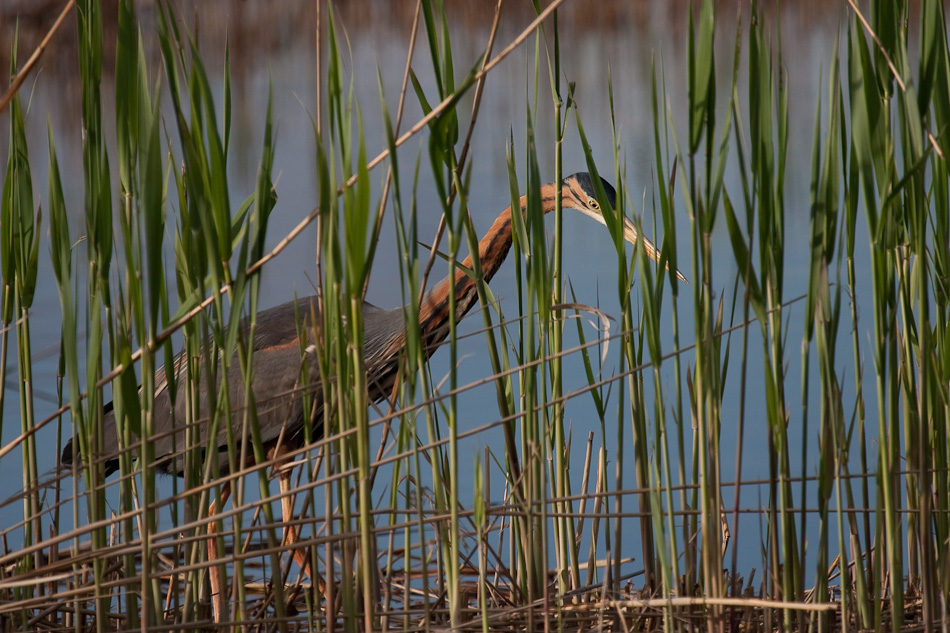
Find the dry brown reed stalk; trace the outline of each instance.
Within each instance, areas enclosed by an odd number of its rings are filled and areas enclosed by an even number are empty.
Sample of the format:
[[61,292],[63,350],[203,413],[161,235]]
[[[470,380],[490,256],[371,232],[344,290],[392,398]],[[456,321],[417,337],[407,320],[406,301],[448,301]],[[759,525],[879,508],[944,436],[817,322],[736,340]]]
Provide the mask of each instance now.
[[54,36],[73,7],[75,6],[76,0],[69,0],[47,33],[24,64],[18,71],[15,77],[13,77],[10,85],[0,98],[0,113],[3,113],[13,98],[17,93],[34,66],[36,65]]

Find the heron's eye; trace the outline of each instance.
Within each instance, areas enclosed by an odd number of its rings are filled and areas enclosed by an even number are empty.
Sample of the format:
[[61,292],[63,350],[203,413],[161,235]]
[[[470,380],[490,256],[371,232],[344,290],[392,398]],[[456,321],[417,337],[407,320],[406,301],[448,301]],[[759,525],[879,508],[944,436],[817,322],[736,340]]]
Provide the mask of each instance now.
[[599,211],[600,207],[597,201],[593,198],[592,197],[588,197],[588,202],[587,200],[588,205],[592,210]]

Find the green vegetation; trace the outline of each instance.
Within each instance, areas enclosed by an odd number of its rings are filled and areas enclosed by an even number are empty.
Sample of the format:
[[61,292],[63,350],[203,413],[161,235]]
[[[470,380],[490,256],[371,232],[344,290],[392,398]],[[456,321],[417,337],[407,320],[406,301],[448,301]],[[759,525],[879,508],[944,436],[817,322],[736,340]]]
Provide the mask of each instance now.
[[[279,191],[272,173],[279,142],[269,106],[253,194],[235,205],[228,177],[232,124],[230,56],[217,72],[203,63],[196,30],[165,4],[156,9],[157,55],[148,54],[133,0],[117,2],[114,121],[103,114],[103,9],[98,0],[76,0],[81,87],[83,201],[64,199],[62,166],[49,123],[47,194],[35,200],[31,170],[47,148],[28,147],[22,89],[6,105],[9,145],[0,212],[0,382],[18,384],[20,426],[3,417],[7,389],[0,391],[1,454],[21,455],[23,492],[3,509],[0,567],[0,630],[202,628],[246,621],[277,630],[459,628],[478,630],[687,629],[698,621],[749,630],[945,628],[950,587],[950,240],[950,59],[943,2],[922,0],[918,24],[903,0],[856,5],[829,60],[812,132],[809,236],[786,231],[787,166],[791,133],[781,40],[752,7],[736,33],[722,33],[711,0],[689,8],[687,102],[670,102],[660,60],[652,70],[653,187],[640,204],[629,189],[614,114],[614,83],[604,95],[585,95],[609,106],[613,165],[595,164],[587,133],[593,125],[562,70],[557,3],[533,5],[538,19],[509,42],[496,42],[497,20],[479,56],[462,60],[451,40],[451,15],[438,0],[421,3],[413,26],[433,69],[409,59],[395,111],[379,77],[383,138],[368,138],[354,86],[345,28],[330,4],[320,3],[320,55],[327,78],[311,121],[319,200],[287,240],[315,223],[317,307],[299,304],[300,356],[315,355],[322,387],[324,424],[304,428],[307,448],[285,458],[266,455],[252,388],[260,274],[286,244],[267,252],[264,240]],[[510,138],[506,165],[513,208],[525,193],[525,214],[512,214],[516,314],[504,314],[483,277],[469,202],[473,186],[469,149],[484,84],[510,48],[534,46],[523,110],[525,138]],[[540,187],[564,178],[563,141],[569,130],[579,136],[616,255],[618,312],[613,329],[593,338],[581,319],[608,317],[574,299],[564,273],[565,231],[559,202],[547,237]],[[497,409],[496,422],[474,429],[457,397],[475,386],[460,379],[455,297],[444,354],[452,369],[444,381],[431,371],[420,316],[431,274],[455,276],[466,249],[473,254],[479,313]],[[392,395],[376,404],[366,367],[363,303],[385,221],[394,224],[407,339]],[[38,284],[56,284],[62,316],[58,412],[44,421],[34,414],[30,312]],[[162,491],[155,458],[156,391],[165,381],[170,392],[187,394],[182,475]],[[108,384],[122,452],[117,476],[107,477],[104,460],[78,460],[61,472],[44,476],[37,438],[73,439],[80,455],[101,455]],[[445,228],[426,253],[420,246],[418,183],[433,182]],[[589,399],[601,431],[587,439],[584,464],[571,463],[573,435],[566,404]],[[639,244],[625,249],[621,215],[657,219],[659,267]],[[795,299],[786,291],[787,245],[809,241],[807,295]],[[309,575],[289,556],[274,504],[290,503]],[[741,464],[751,445],[768,448],[768,480],[749,492]],[[472,455],[459,448],[467,436],[504,437],[504,450]],[[536,148],[539,130],[554,130],[554,172],[542,170]],[[760,551],[760,578],[745,583],[738,549]],[[37,276],[44,215],[48,223],[52,279]],[[731,295],[714,287],[714,266],[736,270]],[[570,392],[564,378],[568,364],[584,369],[588,385]],[[862,225],[866,226],[871,270],[855,269]],[[408,127],[402,119],[405,99],[417,99],[425,116]],[[788,362],[801,349],[800,395],[789,385]],[[713,252],[711,235],[724,222],[732,252]],[[754,373],[765,387],[760,409],[746,395]],[[201,444],[227,429],[227,457]],[[860,315],[856,299],[870,277],[872,310]],[[275,472],[289,469],[295,485],[274,493]],[[751,505],[762,529],[753,536],[740,517]],[[396,148],[424,138],[414,165]],[[723,60],[715,42],[734,35],[733,55]],[[727,389],[740,393],[737,417],[723,401]],[[242,380],[244,400],[231,401],[227,382]],[[616,210],[597,175],[617,185]],[[223,577],[227,594],[215,602],[211,582]],[[790,337],[792,320],[804,318],[802,341]],[[722,443],[722,428],[736,428],[736,447]],[[14,40],[11,77],[20,69]]]

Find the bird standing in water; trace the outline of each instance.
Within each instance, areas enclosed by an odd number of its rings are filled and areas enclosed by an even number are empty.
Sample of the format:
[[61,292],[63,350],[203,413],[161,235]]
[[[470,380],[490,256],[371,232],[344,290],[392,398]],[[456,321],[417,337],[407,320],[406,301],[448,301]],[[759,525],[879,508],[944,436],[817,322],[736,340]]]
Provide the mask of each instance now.
[[[316,296],[291,301],[258,313],[252,349],[255,370],[252,385],[260,435],[268,460],[278,458],[303,446],[305,419],[309,416],[316,437],[323,424],[323,396],[317,360],[310,340],[301,341],[300,336],[311,337],[315,330],[309,316],[316,313]],[[403,307],[385,310],[364,302],[364,356],[370,400],[377,403],[389,396],[400,369],[399,357],[406,341]],[[189,425],[187,402],[181,389],[172,400],[164,368],[157,372],[153,412],[155,437],[151,440],[157,468],[164,473],[183,475],[185,432]],[[457,319],[463,317],[477,301],[477,283],[465,272],[473,268],[470,255],[455,272],[454,279],[446,277],[424,297],[419,310],[419,323],[426,355],[430,356],[450,331],[450,292],[455,294]],[[559,186],[553,183],[540,188],[543,214],[553,211],[560,193],[563,208],[574,209],[606,225],[590,176],[584,172],[565,178]],[[500,213],[477,247],[484,281],[488,282],[500,268],[512,245],[512,210],[510,206]],[[200,411],[196,423],[201,447],[218,451],[219,477],[228,476],[227,431],[223,424],[213,439],[209,436],[208,385],[203,376],[199,388]],[[109,404],[104,419],[103,451],[93,459],[103,461],[106,476],[118,470],[120,452],[115,418]],[[290,478],[288,470],[280,470],[285,545],[296,541],[296,531],[287,524],[292,509],[289,496]],[[245,403],[244,382],[238,362],[232,362],[228,378],[229,402]],[[640,239],[647,255],[659,262],[659,252],[647,238],[640,238],[633,222],[623,217],[624,240],[634,244]],[[77,454],[70,439],[61,456],[63,466],[85,457]],[[243,414],[232,411],[231,426],[236,439],[243,437]],[[305,551],[296,550],[293,559],[306,570],[310,569]],[[615,206],[615,191],[609,183],[601,181],[611,207]],[[173,367],[177,378],[184,378],[185,360],[180,356]],[[214,586],[216,617],[222,613],[223,595]],[[229,479],[222,486],[218,502],[223,506],[230,492]],[[521,213],[525,211],[526,197],[521,196]],[[304,317],[303,327],[298,328],[298,314]],[[304,399],[310,399],[310,409],[304,411]],[[246,336],[248,324],[246,320],[241,325]],[[301,388],[306,374],[307,388]],[[686,280],[677,270],[677,278]]]

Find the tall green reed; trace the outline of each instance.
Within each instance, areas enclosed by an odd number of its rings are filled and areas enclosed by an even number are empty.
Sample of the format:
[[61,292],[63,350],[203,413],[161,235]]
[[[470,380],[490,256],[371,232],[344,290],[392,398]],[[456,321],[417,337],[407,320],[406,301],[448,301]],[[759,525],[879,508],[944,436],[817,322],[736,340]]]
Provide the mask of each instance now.
[[[369,177],[361,114],[353,98],[353,83],[345,87],[341,51],[332,9],[329,13],[328,37],[329,47],[327,93],[329,137],[325,140],[317,133],[320,202],[318,259],[321,263],[320,295],[322,327],[319,356],[324,392],[324,432],[327,437],[337,437],[335,454],[324,462],[328,479],[337,473],[343,474],[334,489],[339,519],[338,534],[359,533],[358,547],[349,537],[342,540],[341,577],[354,580],[340,585],[347,630],[357,630],[360,614],[366,623],[375,622],[374,607],[378,598],[378,573],[372,536],[376,532],[372,511],[368,409],[370,404],[363,346],[362,296],[375,254],[373,243],[381,205],[371,205]],[[335,570],[329,556],[325,562],[332,578]],[[345,185],[355,176],[357,184],[352,188]],[[328,524],[328,535],[333,534],[334,526]],[[338,200],[336,191],[344,191]]]
[[[525,215],[513,214],[518,328],[495,327],[506,319],[485,284],[478,286],[501,419],[520,423],[520,443],[506,424],[508,456],[492,456],[509,475],[512,505],[507,557],[519,593],[537,618],[561,618],[564,594],[582,587],[620,588],[631,543],[627,483],[632,472],[645,587],[659,595],[725,596],[739,589],[723,576],[728,509],[721,499],[723,462],[720,439],[732,346],[712,284],[722,254],[710,249],[720,212],[726,217],[744,320],[758,319],[763,358],[752,361],[747,333],[742,333],[739,380],[744,395],[748,366],[765,373],[764,429],[743,426],[752,413],[740,408],[739,455],[746,435],[765,436],[770,448],[764,594],[789,601],[832,601],[840,573],[841,619],[861,628],[902,625],[904,597],[921,595],[924,617],[933,622],[947,598],[946,520],[946,360],[947,173],[944,159],[950,78],[942,3],[933,0],[921,9],[919,68],[908,51],[907,4],[874,3],[867,24],[857,18],[848,31],[844,66],[836,50],[830,66],[826,115],[816,106],[812,159],[810,268],[803,323],[801,411],[785,391],[790,311],[786,306],[785,166],[789,144],[788,103],[780,50],[754,12],[748,28],[748,86],[738,83],[744,32],[737,32],[730,90],[717,90],[716,15],[709,1],[690,19],[687,133],[681,147],[672,122],[679,106],[661,114],[666,89],[654,70],[655,206],[663,222],[662,260],[676,269],[676,207],[680,199],[690,221],[695,360],[684,372],[677,353],[671,415],[661,372],[666,273],[624,253],[618,215],[606,218],[617,252],[621,340],[613,408],[584,349],[582,359],[602,431],[601,465],[615,443],[613,482],[600,467],[596,489],[618,495],[599,504],[585,536],[567,458],[571,440],[564,418],[564,331],[563,226],[557,209],[553,252],[544,238],[538,189],[563,175],[560,150],[575,104],[563,83],[557,21],[535,39],[533,98],[527,96],[523,159],[508,158],[513,207],[518,207],[524,173]],[[226,425],[230,471],[243,466],[231,419],[237,416],[259,464],[264,462],[253,398],[231,403],[227,382],[239,374],[248,394],[255,369],[237,318],[247,312],[249,337],[254,335],[258,278],[247,270],[264,256],[262,241],[274,199],[270,175],[275,143],[269,113],[256,192],[235,210],[229,198],[230,77],[225,62],[223,108],[215,103],[197,43],[165,9],[158,14],[164,81],[147,65],[131,2],[120,2],[115,174],[102,138],[100,8],[86,1],[79,16],[83,89],[86,256],[73,246],[51,130],[49,206],[53,266],[63,309],[63,360],[80,451],[94,455],[101,436],[103,365],[122,366],[112,393],[124,448],[119,501],[124,540],[141,539],[123,564],[143,570],[120,600],[131,624],[147,626],[163,619],[164,597],[157,573],[158,500],[151,445],[156,367],[178,363],[165,329],[210,296],[210,311],[184,325],[182,375],[169,375],[169,388],[190,394],[189,424]],[[474,83],[475,70],[457,82],[447,13],[437,2],[422,9],[437,99],[450,104],[430,122],[425,161],[416,162],[411,195],[400,181],[395,132],[384,107],[407,332],[396,398],[388,406],[400,420],[386,527],[373,514],[370,395],[365,368],[362,298],[373,263],[383,204],[373,200],[361,111],[346,76],[341,31],[332,12],[328,32],[327,126],[315,125],[319,203],[319,319],[312,319],[325,401],[324,430],[307,429],[308,438],[326,441],[313,485],[325,489],[327,604],[339,600],[346,630],[380,625],[378,588],[396,567],[391,544],[385,572],[378,570],[378,534],[401,532],[406,570],[420,571],[427,621],[444,605],[455,627],[464,620],[466,525],[476,528],[479,584],[486,588],[488,516],[480,495],[491,478],[476,457],[476,514],[469,525],[459,478],[468,468],[458,434],[465,421],[457,402],[455,305],[449,334],[450,396],[440,399],[418,326],[420,276],[415,184],[432,177],[447,221],[449,275],[463,246],[478,251],[468,206],[471,183],[459,147],[463,117],[458,95]],[[20,359],[29,362],[28,302],[37,233],[19,103],[11,107],[11,154],[3,200],[3,352],[9,325],[16,323]],[[172,521],[189,529],[185,558],[194,569],[180,576],[183,618],[199,616],[209,557],[205,526],[216,457],[190,428],[185,455],[184,517],[170,504]],[[857,294],[856,229],[861,205],[868,225],[874,298],[873,387],[865,387],[856,303],[844,310],[842,292]],[[107,520],[102,464],[83,463],[88,521]],[[851,318],[856,396],[848,403],[838,339],[842,316]],[[582,580],[580,535],[588,539],[592,564],[603,541],[613,559],[604,576]],[[231,544],[258,532],[247,523],[244,478],[237,477]],[[874,423],[862,399],[873,390],[877,403],[879,455],[874,478],[853,479],[867,470]],[[618,214],[635,208],[625,189],[617,130],[612,131]],[[553,177],[543,176],[536,151],[538,136],[550,129],[556,149]],[[545,46],[554,124],[540,114],[541,45]],[[163,137],[157,98],[164,88],[171,97],[177,141]],[[680,284],[670,275],[674,348],[679,348]],[[35,495],[24,509],[28,542],[41,534]],[[246,584],[233,582],[234,618],[248,618]],[[786,608],[770,621],[789,629],[814,623]],[[738,535],[742,457],[737,457],[732,536]],[[81,302],[72,259],[88,270],[88,306]],[[259,468],[260,508],[272,526],[266,472]],[[581,121],[587,112],[574,112],[590,172],[598,173]],[[179,217],[172,244],[166,244],[166,211],[177,204]],[[168,252],[174,252],[176,298],[163,280]],[[222,388],[209,394],[206,421],[199,402],[201,378]],[[737,162],[738,186],[726,185],[728,156]],[[274,583],[276,613],[284,616],[283,583]],[[414,88],[426,114],[433,110],[416,75]],[[803,510],[816,501],[817,540]],[[23,484],[36,481],[35,461],[27,459]],[[114,608],[108,591],[100,587],[98,609]],[[89,331],[83,364],[76,332]],[[233,559],[234,578],[244,579],[243,556]],[[270,551],[281,545],[274,530],[264,530]],[[113,233],[112,180],[120,195]],[[794,434],[801,434],[801,465],[795,465]],[[663,622],[676,627],[678,610],[668,607]],[[95,528],[93,543],[105,547],[106,529]],[[481,594],[482,627],[489,628],[488,605]],[[106,570],[100,560],[93,576],[101,586]],[[418,423],[425,423],[429,446],[419,438]],[[229,543],[218,523],[218,549]]]
[[[35,427],[33,384],[31,361],[32,351],[29,315],[36,289],[41,215],[34,211],[32,180],[23,111],[18,94],[10,102],[10,120],[9,153],[0,206],[0,259],[3,283],[0,293],[0,326],[3,330],[0,345],[0,362],[5,367],[0,372],[0,389],[6,390],[6,362],[9,331],[12,327],[16,332],[17,365],[18,377],[17,383],[20,408],[20,431],[24,439],[22,445],[22,480],[26,493],[23,498],[23,541],[29,547],[44,538],[40,497],[33,485],[38,480],[37,445],[33,432]],[[33,559],[20,561],[19,571],[25,572],[42,564],[38,553]],[[17,72],[17,38],[14,38],[11,60],[11,77]],[[29,598],[33,592],[26,588],[17,598]]]
[[[946,218],[939,210],[946,197],[946,167],[940,139],[945,138],[947,109],[946,80],[948,66],[942,2],[927,2],[921,11],[919,67],[914,78],[908,47],[907,3],[873,4],[868,21],[855,8],[855,21],[850,32],[849,71],[851,82],[850,182],[864,209],[871,246],[875,338],[872,346],[878,406],[880,456],[877,468],[879,502],[875,515],[875,562],[867,569],[871,588],[886,588],[895,597],[891,625],[895,631],[903,622],[904,573],[882,578],[875,569],[907,570],[907,588],[922,593],[925,622],[937,616],[936,607],[946,596],[946,564],[940,573],[932,561],[943,559],[933,539],[943,526],[934,513],[935,507],[946,507],[939,465],[946,439],[946,422],[940,423],[947,401],[933,391],[944,350],[932,337],[945,331],[941,269],[946,254]],[[880,602],[875,602],[874,624],[883,617]],[[903,498],[908,508],[906,527],[901,514]]]
[[[803,589],[798,534],[792,509],[795,503],[791,483],[793,477],[789,441],[789,409],[785,393],[785,368],[787,324],[783,324],[785,237],[785,171],[788,143],[788,91],[775,72],[776,63],[781,64],[781,48],[777,59],[754,9],[749,25],[748,152],[739,133],[743,128],[740,123],[739,104],[735,102],[737,145],[741,166],[742,197],[746,212],[744,232],[749,236],[747,246],[728,194],[725,207],[733,250],[746,286],[749,302],[760,324],[765,378],[770,468],[768,543],[768,579],[774,593],[788,597],[799,596]],[[806,514],[801,514],[801,533],[804,540]],[[756,248],[759,255],[758,267],[752,258]],[[803,373],[808,361],[807,351],[803,356]],[[786,611],[786,624],[790,625],[791,611]],[[802,469],[807,462],[807,454],[802,454]],[[807,415],[804,419],[803,433],[807,433]],[[806,498],[803,483],[801,500]]]
[[722,302],[716,307],[712,288],[713,266],[710,237],[719,213],[730,124],[728,116],[724,122],[720,142],[716,144],[716,90],[714,45],[715,17],[712,4],[704,1],[700,10],[698,26],[690,19],[688,83],[689,83],[687,152],[684,156],[674,135],[678,163],[682,163],[687,174],[680,181],[685,209],[690,221],[691,248],[693,255],[693,280],[694,333],[696,344],[696,365],[691,376],[687,373],[692,424],[695,429],[692,453],[692,471],[697,485],[688,506],[700,508],[698,525],[695,517],[690,520],[690,537],[698,540],[701,548],[688,557],[684,589],[688,592],[695,581],[710,595],[723,595],[721,568],[722,547],[720,522],[722,514],[720,491],[721,457],[719,446],[722,386],[729,354],[722,354]]
[[[225,161],[230,114],[229,96],[225,105],[225,138],[222,144],[213,114],[214,106],[197,50],[192,41],[188,91],[192,124],[189,126],[181,99],[180,67],[185,68],[184,46],[173,19],[159,12],[159,33],[176,113],[188,179],[174,172],[172,161],[163,169],[163,155],[170,149],[161,136],[157,94],[162,83],[150,75],[131,2],[120,3],[116,77],[118,86],[116,97],[120,244],[113,246],[110,166],[102,135],[104,125],[98,85],[101,75],[101,17],[98,2],[82,7],[80,18],[80,57],[83,78],[84,145],[89,298],[86,385],[91,389],[85,405],[80,402],[80,363],[76,351],[81,306],[72,290],[72,244],[52,134],[50,133],[50,202],[52,255],[64,315],[63,341],[76,441],[82,455],[95,455],[101,451],[101,361],[104,328],[107,331],[112,366],[123,368],[113,389],[113,410],[119,431],[120,447],[135,448],[138,465],[133,467],[130,450],[120,452],[120,472],[141,471],[141,479],[120,478],[120,513],[124,516],[125,539],[140,538],[141,552],[125,556],[129,570],[142,566],[141,589],[124,595],[125,609],[134,624],[141,612],[145,624],[164,621],[165,597],[160,594],[159,579],[148,572],[157,566],[149,535],[157,530],[154,455],[150,444],[154,433],[155,356],[164,353],[164,365],[176,367],[166,327],[196,305],[207,287],[217,290],[224,284],[231,291],[230,328],[220,326],[226,313],[218,293],[215,343],[200,337],[196,321],[186,326],[187,358],[220,347],[227,352],[220,356],[226,377],[228,363],[237,346],[238,318],[250,288],[257,289],[253,278],[249,281],[246,272],[250,262],[261,259],[268,212],[274,206],[269,177],[274,147],[268,116],[265,150],[256,194],[243,205],[233,219],[228,203]],[[170,173],[174,173],[183,227],[176,246],[179,285],[178,313],[170,316],[175,301],[169,298],[165,283],[165,215]],[[89,521],[105,519],[102,462],[84,459]],[[217,368],[212,364],[185,373],[187,385],[178,385],[176,372],[167,372],[168,389],[190,389],[194,394],[199,383],[199,370],[214,378]],[[213,465],[187,458],[186,478],[194,484],[207,479]],[[186,614],[194,607],[200,583],[195,573],[185,576],[190,589],[184,592]],[[125,276],[110,281],[110,266],[113,247],[123,254]],[[190,517],[198,518],[207,499],[189,498]],[[95,547],[105,547],[105,528],[91,531]],[[131,368],[135,358],[141,361],[141,390]],[[96,559],[94,580],[102,582],[102,565],[107,561]],[[186,455],[205,452],[196,440],[193,447],[181,447]],[[103,614],[110,608],[108,594],[98,591]],[[194,562],[200,549],[192,543],[188,556]],[[240,520],[235,520],[235,542],[240,542]],[[247,385],[251,379],[250,369],[244,374]],[[117,284],[114,304],[111,282]],[[217,457],[214,451],[208,451],[208,461]],[[204,235],[204,242],[195,242],[195,236]],[[79,526],[78,507],[73,520]],[[229,417],[229,402],[222,406]],[[235,583],[241,596],[243,583]]]

